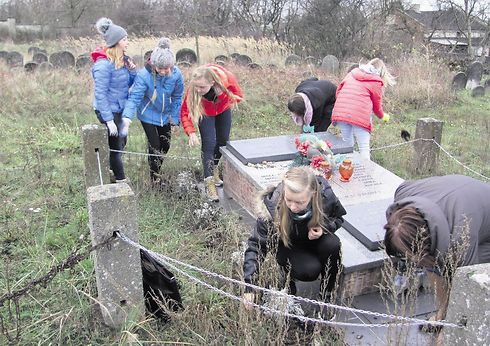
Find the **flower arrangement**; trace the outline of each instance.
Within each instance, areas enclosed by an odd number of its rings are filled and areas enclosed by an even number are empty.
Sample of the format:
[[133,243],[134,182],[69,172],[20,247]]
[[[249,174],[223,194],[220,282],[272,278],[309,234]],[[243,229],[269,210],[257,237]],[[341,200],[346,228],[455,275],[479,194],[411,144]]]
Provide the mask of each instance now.
[[305,133],[295,138],[294,142],[298,151],[298,155],[293,161],[292,166],[310,166],[320,174],[325,176],[326,180],[330,178],[338,160],[336,158],[331,150],[332,144],[326,140],[322,140],[315,135],[310,133]]

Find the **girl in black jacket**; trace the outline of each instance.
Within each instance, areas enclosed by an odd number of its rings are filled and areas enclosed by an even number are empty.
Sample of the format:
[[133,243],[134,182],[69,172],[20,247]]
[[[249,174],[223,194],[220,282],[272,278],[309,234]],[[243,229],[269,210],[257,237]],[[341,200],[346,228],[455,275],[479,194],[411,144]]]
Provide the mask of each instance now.
[[329,81],[325,80],[319,80],[316,78],[311,78],[301,82],[296,88],[295,93],[290,98],[288,102],[288,108],[291,113],[293,120],[296,124],[304,127],[303,132],[313,132],[309,129],[314,126],[314,132],[323,132],[327,130],[331,123],[331,119],[333,107],[336,100],[336,92],[337,86]]
[[[259,272],[260,264],[266,255],[268,248],[273,248],[278,263],[284,271],[284,277],[290,277],[289,288],[291,294],[296,294],[294,279],[305,281],[313,281],[322,275],[321,296],[326,299],[334,289],[341,259],[340,253],[341,247],[340,240],[334,233],[343,223],[342,216],[347,213],[327,182],[323,177],[317,177],[309,167],[302,166],[290,169],[284,176],[283,180],[278,186],[263,193],[263,203],[264,215],[258,218],[251,235],[248,240],[248,247],[245,253],[243,270],[245,283],[255,283]],[[248,288],[243,296],[245,303],[254,301],[254,293]],[[270,241],[277,238],[276,242]]]

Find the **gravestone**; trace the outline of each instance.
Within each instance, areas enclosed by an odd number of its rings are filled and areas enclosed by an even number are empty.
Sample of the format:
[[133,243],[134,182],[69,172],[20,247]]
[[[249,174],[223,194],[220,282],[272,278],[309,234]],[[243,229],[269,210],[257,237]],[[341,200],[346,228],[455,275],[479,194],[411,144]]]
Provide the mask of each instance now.
[[153,51],[151,50],[147,51],[144,54],[143,61],[144,59],[143,64],[147,64],[146,63],[150,58]]
[[70,52],[66,51],[62,51],[60,52],[56,52],[50,55],[49,60],[50,63],[56,68],[71,68],[75,67],[75,57]]
[[49,71],[54,69],[53,65],[49,62],[44,62],[40,64],[39,63],[38,70],[41,71]]
[[18,67],[23,67],[24,63],[24,59],[22,54],[18,52],[14,51],[12,51],[8,53],[7,61],[8,59],[8,65],[13,68]]
[[483,74],[483,65],[479,62],[477,61],[472,63],[469,67],[467,71],[467,79],[466,88],[467,90],[471,90],[475,87],[479,85],[480,85],[482,76]]
[[216,56],[214,60],[216,63],[220,61],[224,63],[228,62],[229,60],[229,58],[225,55],[220,55]]
[[6,64],[8,64],[8,58],[9,52],[5,51],[0,51],[0,62],[2,62]]
[[[229,141],[225,147],[236,156],[244,165],[260,163],[264,161],[280,161],[291,160],[295,158],[297,154],[297,149],[294,143],[295,135],[285,135],[281,136],[258,138]],[[352,147],[346,146],[342,139],[329,132],[319,132],[314,134],[321,139],[327,139],[333,145],[332,150],[334,154],[340,154],[352,152]]]
[[454,76],[451,84],[452,90],[457,91],[465,89],[467,81],[467,77],[465,73],[463,72],[459,72]]
[[24,65],[24,70],[29,73],[33,72],[38,68],[38,64],[35,62],[29,62]]
[[320,62],[318,58],[311,56],[309,56],[305,58],[305,62],[309,65],[314,66],[319,66]]
[[438,144],[440,145],[442,137],[443,122],[432,118],[422,118],[417,120],[416,128],[415,139],[423,139],[413,143],[414,149],[414,169],[417,174],[431,174],[435,172],[438,165],[438,159],[440,150]]
[[37,52],[33,55],[32,60],[32,61],[38,64],[49,61],[48,60],[48,56],[46,54],[39,52]]
[[192,65],[193,64],[197,63],[197,56],[195,52],[192,49],[188,48],[182,48],[176,52],[176,61],[179,62],[187,62]]
[[261,65],[260,65],[256,63],[250,63],[249,65],[248,63],[248,68],[249,68],[253,70],[260,70],[262,69]]
[[471,91],[471,96],[474,97],[483,97],[485,94],[485,88],[483,86],[479,85],[480,86],[475,86]]
[[232,53],[230,55],[231,60],[232,59],[236,59],[240,54],[236,52]]
[[82,55],[77,58],[75,64],[77,71],[79,71],[83,69],[90,69],[93,64],[91,57]]
[[[376,291],[381,278],[381,266],[387,257],[384,250],[379,250],[379,245],[384,236],[383,226],[386,222],[385,210],[392,203],[395,190],[404,180],[375,163],[362,157],[358,152],[344,154],[344,158],[350,158],[354,165],[354,174],[349,182],[341,182],[338,169],[334,169],[330,184],[334,192],[346,209],[347,213],[343,227],[336,232],[342,244],[344,270],[343,274],[341,290],[344,297],[354,296]],[[280,182],[284,173],[292,166],[293,160],[277,161],[271,159],[281,157],[281,150],[284,145],[267,145],[268,140],[258,138],[256,144],[251,140],[244,146],[235,146],[230,141],[231,147],[243,149],[248,152],[239,153],[241,157],[249,157],[251,152],[257,152],[265,162],[254,164],[244,164],[228,147],[222,147],[224,168],[223,172],[224,188],[226,193],[253,215],[257,215],[256,205],[258,193],[271,185],[275,186]],[[269,153],[271,157],[265,157],[261,151]],[[274,148],[280,153],[275,153]]]
[[490,94],[490,78],[486,80],[484,84],[485,92],[486,93]]
[[334,74],[338,74],[339,72],[340,65],[339,61],[335,56],[331,55],[327,55],[322,59],[321,68],[327,72],[327,73]]
[[253,62],[251,58],[248,55],[240,54],[234,58],[234,63],[240,66],[247,66]]
[[294,54],[288,55],[285,60],[285,66],[297,66],[301,65],[302,61],[301,57],[297,55]]
[[41,50],[39,49],[41,48],[34,46],[32,46],[28,48],[28,54],[32,57]]

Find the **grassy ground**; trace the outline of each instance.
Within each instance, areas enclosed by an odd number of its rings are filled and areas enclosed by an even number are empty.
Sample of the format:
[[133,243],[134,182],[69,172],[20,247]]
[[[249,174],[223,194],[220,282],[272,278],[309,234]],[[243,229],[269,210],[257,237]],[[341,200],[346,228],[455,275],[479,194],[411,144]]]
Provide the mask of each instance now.
[[[64,259],[73,249],[89,245],[89,235],[79,129],[82,124],[94,123],[96,119],[91,108],[91,82],[89,73],[78,74],[71,71],[29,75],[0,66],[0,166],[1,228],[0,232],[1,264],[0,293],[19,289]],[[295,335],[288,334],[284,325],[264,316],[244,313],[237,304],[183,280],[183,295],[187,309],[169,324],[163,325],[151,320],[129,323],[117,331],[108,330],[100,324],[92,302],[96,295],[93,262],[89,259],[54,279],[52,283],[18,300],[18,316],[13,303],[6,303],[0,310],[3,321],[0,343],[38,344],[89,345],[138,343],[169,344],[278,344],[286,342],[305,343],[294,338],[305,338],[302,332]],[[490,176],[490,96],[474,100],[465,92],[455,95],[448,90],[448,71],[430,74],[416,68],[424,64],[415,64],[409,69],[410,60],[392,64],[399,77],[398,89],[387,90],[386,107],[393,114],[391,123],[385,125],[375,120],[372,148],[401,142],[399,135],[401,129],[408,129],[413,135],[417,118],[430,116],[445,121],[442,145],[459,160],[486,176]],[[226,275],[233,274],[230,257],[232,252],[237,250],[248,232],[236,216],[219,214],[202,219],[193,212],[204,204],[197,192],[184,197],[168,193],[157,193],[147,187],[147,163],[141,156],[125,156],[127,171],[137,196],[140,240],[154,250]],[[234,113],[232,138],[236,139],[294,133],[298,131],[287,114],[285,104],[287,97],[304,75],[304,69],[250,71],[234,67],[247,99]],[[182,133],[175,133],[164,173],[174,179],[180,171],[200,172],[199,153],[197,149],[188,150],[186,136]],[[410,145],[373,152],[373,159],[404,178],[416,178],[410,170],[413,153]],[[131,126],[128,150],[146,152],[146,140],[140,124],[136,121]],[[439,173],[469,173],[441,152]],[[328,76],[318,71],[308,71],[338,82],[339,76]],[[332,341],[332,330],[322,336]],[[435,70],[442,68],[436,64],[428,66]]]

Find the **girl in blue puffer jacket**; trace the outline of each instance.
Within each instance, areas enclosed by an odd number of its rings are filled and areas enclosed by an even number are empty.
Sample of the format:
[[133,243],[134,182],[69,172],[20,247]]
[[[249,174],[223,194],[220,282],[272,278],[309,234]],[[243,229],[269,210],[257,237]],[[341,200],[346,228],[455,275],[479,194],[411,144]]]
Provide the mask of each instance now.
[[[106,124],[109,134],[109,149],[122,151],[126,144],[126,137],[123,130],[129,126],[129,121],[123,119],[121,115],[128,97],[128,92],[134,80],[136,73],[134,64],[126,54],[128,43],[127,32],[122,27],[115,25],[109,18],[101,18],[96,22],[96,27],[100,34],[102,34],[106,43],[106,47],[98,47],[91,55],[94,62],[92,69],[92,75],[94,82],[94,110],[100,122]],[[122,160],[122,153],[111,151],[109,159],[110,163],[110,167],[114,174],[117,183],[126,181]]]
[[182,74],[178,67],[174,66],[175,60],[174,54],[170,49],[170,39],[161,37],[157,47],[153,50],[150,58],[143,69],[139,70],[123,113],[123,120],[130,121],[136,113],[140,120],[148,140],[148,147],[149,157],[150,175],[152,183],[157,188],[161,187],[160,170],[163,160],[161,155],[165,155],[169,150],[170,146],[172,127],[179,125],[182,100],[184,89],[184,83]]

